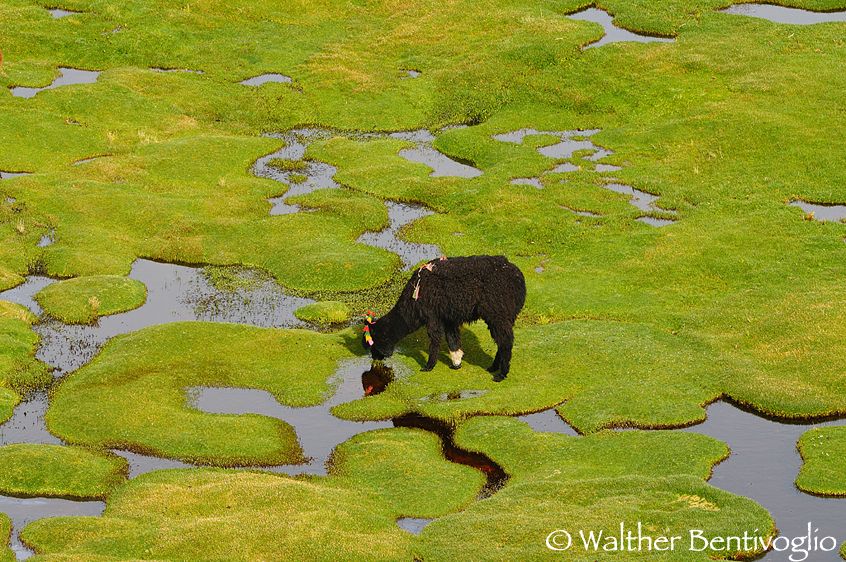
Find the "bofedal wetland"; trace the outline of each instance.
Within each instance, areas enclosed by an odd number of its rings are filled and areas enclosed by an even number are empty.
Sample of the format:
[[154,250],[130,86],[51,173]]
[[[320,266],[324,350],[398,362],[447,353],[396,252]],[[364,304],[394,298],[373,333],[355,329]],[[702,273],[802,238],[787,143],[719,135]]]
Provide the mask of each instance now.
[[[636,1],[355,2],[0,0],[0,541],[0,561],[13,560],[552,560],[841,560],[846,557],[846,380],[844,376],[846,245],[846,72],[846,0],[783,0],[770,4],[710,0]],[[497,275],[509,267],[519,282],[501,284]],[[464,263],[485,263],[490,269],[460,269]]]

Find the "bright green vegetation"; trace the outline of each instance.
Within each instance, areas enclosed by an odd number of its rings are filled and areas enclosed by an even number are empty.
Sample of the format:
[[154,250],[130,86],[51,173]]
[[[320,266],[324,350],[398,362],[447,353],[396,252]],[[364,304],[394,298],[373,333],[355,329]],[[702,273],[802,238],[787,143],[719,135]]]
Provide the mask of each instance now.
[[[485,371],[495,351],[483,325],[464,330],[465,366],[398,378],[385,393],[337,408],[339,416],[380,419],[415,410],[456,422],[478,414],[512,414],[552,407],[587,434],[612,425],[677,426],[703,419],[703,405],[723,395],[769,414],[798,418],[846,411],[841,349],[846,337],[846,224],[806,220],[790,199],[846,204],[846,174],[838,148],[846,144],[844,24],[790,26],[716,12],[731,0],[607,0],[601,3],[626,28],[678,38],[667,44],[614,44],[584,51],[580,47],[601,37],[599,26],[564,16],[589,4],[583,0],[515,0],[511,2],[257,2],[71,1],[83,13],[57,20],[29,0],[0,0],[0,169],[34,174],[0,181],[0,288],[15,286],[31,271],[61,277],[126,276],[135,258],[260,269],[297,294],[344,302],[354,310],[387,309],[406,278],[397,255],[355,242],[362,233],[388,225],[384,199],[418,202],[437,212],[402,231],[409,241],[437,244],[447,255],[503,253],[527,275],[528,301],[518,326],[512,373],[497,385]],[[280,544],[305,557],[411,559],[409,548],[449,559],[468,544],[463,527],[481,548],[495,548],[493,537],[508,537],[521,558],[531,540],[515,526],[546,530],[578,520],[609,526],[617,513],[677,529],[697,523],[716,532],[769,524],[760,508],[704,484],[705,469],[726,451],[694,437],[600,435],[554,444],[598,459],[591,447],[608,440],[602,462],[578,464],[567,455],[553,471],[540,454],[511,459],[485,439],[473,439],[514,472],[513,482],[493,499],[478,503],[432,527],[417,541],[390,526],[399,508],[375,508],[371,488],[292,479],[261,474],[205,471],[152,474],[126,485],[105,518],[38,522],[28,535],[46,551],[112,552],[119,556],[185,558],[212,543],[224,559],[236,542],[259,558]],[[352,331],[331,334],[179,323],[117,338],[91,364],[70,375],[57,389],[47,418],[50,429],[73,444],[124,448],[217,465],[296,461],[302,454],[291,428],[277,419],[204,414],[188,407],[184,389],[202,384],[266,388],[287,405],[313,405],[323,400],[338,360],[363,353]],[[536,152],[556,139],[542,134],[512,145],[491,136],[525,127],[548,131],[599,127],[592,141],[613,151],[619,181],[658,196],[661,207],[677,211],[677,223],[658,229],[644,224],[628,198],[607,190],[589,164],[570,174],[547,174],[558,163]],[[310,145],[305,158],[333,164],[341,187],[293,199],[305,212],[270,217],[267,199],[284,194],[288,186],[251,175],[251,164],[282,145],[263,133],[305,126],[333,128],[338,134]],[[7,418],[20,393],[49,379],[46,368],[32,358],[36,338],[29,321],[0,316],[0,420]],[[485,172],[475,179],[430,176],[430,170],[397,155],[410,144],[396,139],[366,140],[353,132],[443,127],[460,122],[471,126],[438,134],[434,147]],[[825,446],[802,440],[807,465],[798,482],[808,489],[837,491],[838,479],[824,453],[843,457],[838,432],[825,430]],[[60,65],[102,70],[98,83],[47,90],[30,99],[13,98],[6,86],[46,86]],[[282,533],[285,518],[266,515],[277,498],[295,498],[284,506],[333,530],[329,541]],[[425,336],[418,334],[404,342],[397,359],[416,369],[425,357]],[[526,432],[499,420],[471,420],[459,434],[469,443],[474,433],[501,423],[503,439]],[[361,510],[365,536],[328,514],[330,504]],[[240,86],[239,80],[266,72],[285,73],[295,85]],[[846,8],[845,0],[794,0],[790,5],[829,10]],[[512,187],[510,179],[543,174],[543,189]],[[440,400],[441,394],[467,389],[488,391],[476,399]],[[658,439],[653,460],[637,457],[641,439]],[[36,244],[50,230],[58,240],[43,249]],[[417,479],[419,485],[442,478],[440,469]],[[237,515],[217,518],[231,497]],[[204,71],[159,73],[152,66]],[[591,210],[600,217],[581,217],[567,209]],[[92,155],[105,155],[78,167],[71,163]],[[420,78],[406,79],[407,68],[420,69]],[[521,436],[540,448],[539,436]]]
[[345,336],[297,330],[264,329],[241,325],[196,322],[168,324],[145,329],[111,340],[96,359],[64,380],[54,391],[46,419],[49,430],[70,444],[122,449],[216,466],[284,464],[300,462],[304,459],[293,428],[281,420],[259,415],[222,415],[210,414],[191,408],[187,401],[187,388],[199,386],[259,388],[272,393],[281,403],[293,406],[309,406],[321,403],[330,389],[328,382],[339,360],[351,356]]
[[33,319],[31,314],[26,314],[16,307],[3,304],[0,316],[0,423],[7,421],[12,414],[14,407],[20,402],[20,395],[45,386],[52,380],[47,366],[34,358],[38,337],[32,329],[30,324]]
[[139,281],[119,276],[104,275],[75,278],[51,284],[37,293],[35,298],[47,314],[65,323],[72,324],[87,324],[94,323],[100,317],[127,311],[142,306],[146,299],[146,287]]
[[796,481],[797,486],[802,490],[809,493],[831,496],[846,496],[846,467],[843,462],[843,455],[846,450],[846,428],[840,427],[813,428],[802,436],[798,444],[804,463]]
[[0,300],[0,319],[14,319],[23,321],[31,325],[37,320],[37,317],[27,308],[19,304]]
[[111,453],[102,453],[76,447],[34,444],[15,444],[0,447],[0,494],[22,497],[59,497],[79,499],[92,499],[105,498],[111,489],[125,480],[128,468],[126,460]]
[[[413,374],[389,386],[384,393],[335,407],[336,416],[354,419],[381,419],[412,411],[443,419],[459,419],[481,413],[516,414],[543,410],[567,401],[558,411],[580,431],[589,432],[610,425],[639,425],[649,427],[681,425],[691,420],[704,419],[704,410],[699,406],[718,398],[721,380],[709,369],[707,352],[695,342],[656,330],[647,324],[582,320],[572,320],[541,326],[523,327],[516,332],[517,345],[510,374],[504,382],[494,383],[486,369],[492,361],[496,348],[483,324],[463,330],[464,364],[459,372],[449,369],[445,348],[437,368],[429,373],[418,372],[427,355],[428,338],[422,330],[407,340],[400,359],[412,366]],[[486,390],[484,396],[458,400],[439,400],[439,396],[462,389]],[[637,365],[638,379],[632,376],[631,365]]]
[[[549,341],[570,334],[566,321],[592,325],[590,341],[633,350],[648,333],[643,352],[619,357],[619,371],[632,381],[591,424],[684,422],[702,418],[701,403],[722,393],[770,413],[801,418],[845,407],[836,349],[846,334],[846,303],[838,282],[846,272],[844,225],[804,221],[800,210],[784,204],[794,196],[822,202],[846,202],[842,168],[830,154],[846,130],[835,93],[844,89],[842,25],[787,26],[713,11],[729,2],[697,0],[651,3],[616,0],[606,5],[620,23],[639,30],[679,36],[674,44],[613,45],[581,52],[579,46],[600,37],[599,26],[563,17],[587,3],[572,0],[483,6],[464,1],[449,5],[376,3],[346,11],[327,3],[292,9],[258,2],[234,11],[221,4],[185,11],[162,3],[151,18],[147,2],[80,6],[86,13],[54,21],[38,6],[4,3],[2,20],[5,84],[45,85],[61,63],[105,70],[96,84],[45,91],[30,100],[1,96],[0,143],[20,148],[0,155],[0,168],[37,173],[4,181],[1,190],[18,201],[5,207],[0,262],[14,276],[36,265],[55,275],[125,274],[137,255],[172,261],[246,265],[266,269],[288,288],[326,293],[364,290],[390,282],[400,262],[388,252],[354,243],[359,234],[387,223],[382,198],[421,201],[439,213],[408,228],[408,238],[437,244],[449,255],[502,251],[527,273],[529,300],[521,323],[533,326],[529,336]],[[349,189],[319,191],[301,199],[312,212],[270,217],[266,198],[285,192],[285,185],[250,175],[251,162],[281,145],[259,133],[310,124],[346,129],[432,128],[459,121],[481,124],[440,134],[435,146],[484,170],[476,179],[430,178],[428,169],[396,155],[406,143],[393,139],[364,142],[338,137],[311,146],[307,155],[339,166],[337,180]],[[633,220],[641,214],[623,197],[602,188],[599,174],[586,171],[546,178],[544,190],[514,189],[509,178],[534,176],[556,164],[534,150],[551,137],[530,138],[520,145],[495,141],[490,135],[527,126],[544,130],[601,127],[594,141],[613,150],[620,180],[660,196],[660,205],[679,211],[679,222],[658,230]],[[642,379],[652,388],[656,377],[673,381],[671,391],[649,397],[661,415],[648,419],[626,413]],[[670,360],[656,373],[632,359],[666,352],[703,361],[680,374]],[[240,87],[238,80],[272,70],[291,75],[298,86]],[[568,372],[551,366],[547,384],[531,389],[547,396],[572,384]],[[54,226],[59,240],[47,248],[36,248],[37,237]],[[834,0],[814,0],[796,5],[832,9],[845,5]],[[205,74],[151,72],[153,66],[202,70]],[[583,348],[557,342],[571,350],[562,363],[576,363]],[[91,154],[111,154],[82,166],[67,164]],[[593,210],[602,218],[579,217],[562,207]],[[402,68],[420,68],[419,79],[403,79]],[[573,391],[574,407],[594,398]],[[445,384],[456,377],[443,371],[432,376]],[[518,345],[518,356],[532,344],[525,335]]]
[[300,160],[291,160],[279,158],[273,158],[267,162],[267,165],[281,171],[301,171],[307,169],[307,162]]
[[14,553],[9,547],[9,541],[11,534],[11,520],[5,513],[0,513],[0,562],[13,562],[17,559]]
[[[489,500],[475,503],[466,510],[443,517],[425,528],[415,547],[417,558],[428,560],[459,560],[471,543],[475,560],[547,560],[555,557],[543,547],[544,538],[554,529],[590,529],[618,535],[621,521],[636,531],[638,520],[655,534],[680,535],[687,542],[690,529],[703,529],[706,536],[736,536],[746,532],[763,538],[776,531],[768,512],[750,500],[724,492],[705,483],[712,465],[728,455],[727,447],[716,440],[696,434],[677,432],[602,432],[585,438],[534,432],[524,423],[513,419],[482,416],[460,425],[455,440],[461,447],[485,452],[512,476],[508,484]],[[565,559],[582,561],[643,559],[641,553],[597,553],[583,549],[577,536]],[[748,557],[755,552],[688,552],[686,546],[663,557],[653,551],[649,559],[704,560],[733,556]]]
[[303,306],[295,311],[295,316],[303,321],[318,324],[339,324],[349,322],[351,315],[351,311],[349,306],[342,302],[336,301],[323,301]]
[[434,517],[455,511],[472,503],[484,480],[477,470],[448,463],[441,456],[439,439],[420,430],[392,429],[360,434],[338,448],[329,477],[293,478],[268,473],[206,469],[160,471],[140,476],[113,492],[105,516],[96,518],[78,517],[39,520],[26,527],[21,537],[46,559],[89,558],[96,555],[128,559],[172,559],[245,560],[290,558],[300,560],[408,560],[414,536],[396,527],[395,520],[403,516]]

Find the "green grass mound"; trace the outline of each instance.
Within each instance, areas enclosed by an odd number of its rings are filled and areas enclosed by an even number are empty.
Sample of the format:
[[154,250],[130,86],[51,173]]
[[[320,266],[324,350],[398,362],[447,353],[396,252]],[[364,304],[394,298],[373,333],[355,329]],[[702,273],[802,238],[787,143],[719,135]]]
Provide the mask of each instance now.
[[[473,504],[464,511],[443,517],[426,527],[415,546],[416,557],[426,560],[461,559],[471,543],[475,560],[534,560],[561,559],[585,561],[660,559],[705,561],[714,558],[753,556],[758,552],[688,552],[689,529],[702,529],[706,537],[743,535],[744,531],[765,537],[775,533],[775,527],[765,509],[750,500],[712,487],[705,482],[713,465],[728,454],[727,446],[711,438],[684,432],[603,432],[585,438],[534,432],[524,423],[511,418],[477,417],[460,426],[455,436],[459,446],[486,453],[512,476],[507,485],[490,499]],[[674,552],[660,553],[597,552],[585,548],[577,535],[579,530],[618,535],[621,521],[634,530],[641,521],[645,535],[677,535],[683,538]],[[556,529],[570,530],[574,545],[565,553],[548,551],[544,545],[545,538]]]
[[14,562],[16,559],[16,555],[9,547],[9,543],[11,535],[11,529],[12,523],[10,518],[5,513],[0,513],[0,562]]
[[280,158],[273,158],[267,162],[267,165],[282,172],[301,171],[307,169],[307,162],[300,160],[292,160]]
[[0,319],[15,319],[23,321],[31,325],[37,320],[37,317],[27,308],[21,305],[7,301],[0,301]]
[[265,329],[242,325],[195,322],[169,324],[148,328],[111,340],[95,360],[64,379],[53,394],[46,418],[50,431],[69,443],[99,447],[129,449],[138,452],[215,466],[284,464],[300,462],[304,459],[293,428],[281,420],[259,415],[216,415],[189,408],[185,389],[197,386],[244,387],[268,390],[282,403],[292,406],[318,405],[324,399],[339,359],[350,356],[345,337],[299,330]]
[[351,317],[351,311],[348,305],[339,301],[323,301],[306,305],[297,309],[295,312],[296,317],[306,322],[323,325],[340,324],[348,322]]
[[111,489],[125,480],[128,468],[126,460],[113,454],[96,452],[80,448],[54,445],[30,444],[15,444],[0,447],[0,494],[21,497],[60,497],[84,500],[105,498]]
[[[52,380],[47,365],[35,359],[34,355],[39,338],[30,325],[28,316],[26,320],[16,318],[0,317],[0,423],[5,422],[12,414],[14,407],[20,402],[20,395],[45,386]],[[14,315],[20,314],[13,307]]]
[[389,561],[409,559],[413,536],[397,527],[395,520],[402,516],[435,517],[463,508],[472,502],[485,480],[477,470],[447,462],[442,456],[438,437],[419,430],[391,429],[360,434],[337,448],[329,477],[293,478],[267,473],[205,469],[159,471],[135,478],[111,494],[104,517],[70,517],[39,520],[27,526],[20,537],[46,559],[67,557],[86,558],[96,555],[135,559],[276,560],[360,560]]
[[34,296],[47,314],[67,324],[92,324],[100,317],[136,309],[146,302],[146,287],[139,281],[119,276],[103,275],[99,276],[80,277],[58,282],[44,288]]
[[799,440],[798,447],[804,462],[796,481],[796,485],[803,491],[814,494],[830,496],[846,496],[846,467],[843,462],[843,454],[846,449],[846,427],[824,427],[808,430]]
[[[336,406],[334,412],[341,417],[353,419],[381,419],[415,411],[440,419],[457,420],[477,414],[518,414],[542,410],[567,402],[558,409],[581,432],[592,432],[609,425],[672,426],[705,416],[702,405],[719,397],[721,380],[714,374],[704,349],[695,342],[656,330],[647,324],[576,320],[554,324],[518,328],[511,372],[504,382],[496,383],[485,369],[491,364],[496,348],[483,323],[461,330],[465,354],[461,371],[450,370],[445,348],[437,367],[431,372],[419,372],[427,354],[428,337],[419,331],[400,346],[396,358],[412,367],[412,375],[395,380],[382,394]],[[463,389],[484,390],[482,396],[453,400],[442,398]]]

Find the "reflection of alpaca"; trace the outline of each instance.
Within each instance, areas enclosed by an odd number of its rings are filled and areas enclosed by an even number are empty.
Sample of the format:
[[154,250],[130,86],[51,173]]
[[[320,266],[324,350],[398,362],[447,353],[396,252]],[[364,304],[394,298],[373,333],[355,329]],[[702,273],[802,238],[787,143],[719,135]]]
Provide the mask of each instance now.
[[489,371],[499,371],[498,381],[509,373],[513,342],[513,324],[524,304],[526,293],[524,278],[520,270],[503,256],[468,256],[430,261],[419,269],[406,285],[397,303],[390,312],[365,327],[364,345],[374,359],[380,360],[390,356],[399,341],[422,326],[426,326],[430,340],[428,361],[423,370],[431,370],[436,364],[442,336],[446,336],[453,368],[460,368],[462,355],[459,330],[462,324],[483,319],[499,349]]
[[370,369],[362,374],[361,381],[365,396],[377,395],[383,392],[389,383],[393,381],[393,373],[391,368],[377,364],[373,364]]

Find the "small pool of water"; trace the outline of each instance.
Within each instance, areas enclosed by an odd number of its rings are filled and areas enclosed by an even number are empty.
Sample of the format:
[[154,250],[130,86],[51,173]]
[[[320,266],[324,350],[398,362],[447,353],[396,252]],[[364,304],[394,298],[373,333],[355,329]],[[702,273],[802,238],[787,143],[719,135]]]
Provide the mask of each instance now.
[[[337,170],[334,166],[314,160],[304,160],[305,153],[310,142],[330,136],[331,132],[327,130],[306,128],[280,133],[269,134],[268,137],[281,139],[285,144],[282,148],[258,159],[254,164],[252,170],[256,176],[280,182],[288,186],[288,190],[281,196],[268,199],[272,205],[270,215],[280,215],[296,213],[301,210],[299,206],[287,203],[288,198],[307,194],[320,189],[332,189],[340,187],[333,179]],[[298,167],[286,171],[270,164],[275,160],[289,161],[293,163],[299,163]],[[304,181],[293,181],[295,175],[304,176]]]
[[474,178],[483,175],[482,171],[468,163],[458,161],[440,152],[432,146],[436,136],[426,130],[391,133],[389,137],[416,143],[416,147],[400,150],[399,155],[409,161],[426,165],[433,170],[429,177],[447,177]]
[[427,518],[417,518],[405,517],[403,518],[397,519],[397,525],[402,529],[414,535],[419,535],[427,525],[431,523],[435,519]]
[[835,221],[843,221],[846,217],[846,205],[826,204],[816,204],[798,200],[788,203],[792,206],[801,208],[807,214],[813,214],[813,219],[822,222]]
[[0,425],[0,446],[25,443],[38,444],[62,444],[60,440],[48,432],[44,418],[48,405],[48,400],[46,392],[40,392],[31,396],[15,408],[12,418],[5,423]]
[[28,172],[16,172],[4,171],[0,171],[0,180],[4,180],[27,175],[31,174]]
[[509,181],[513,185],[525,185],[534,187],[537,189],[543,189],[543,185],[539,178],[516,178]]
[[27,98],[32,98],[39,92],[64,86],[80,84],[90,84],[96,82],[100,74],[100,71],[93,71],[83,70],[65,67],[59,67],[60,75],[48,86],[37,88],[19,86],[10,88],[12,95],[16,97]]
[[404,270],[408,270],[422,261],[427,261],[438,257],[442,254],[438,246],[430,244],[415,243],[401,240],[398,236],[403,227],[419,219],[434,214],[432,211],[420,205],[387,201],[386,205],[390,222],[388,227],[378,232],[366,232],[358,238],[357,242],[384,249],[397,254],[402,260]]
[[78,516],[100,516],[105,509],[105,503],[100,501],[78,501],[54,498],[20,498],[0,496],[0,511],[8,515],[12,521],[13,530],[11,540],[11,548],[19,560],[30,558],[34,553],[20,542],[18,535],[19,531],[29,523],[36,520],[51,517]]
[[576,151],[583,150],[597,150],[597,147],[590,140],[581,140],[566,138],[560,142],[539,148],[538,151],[541,154],[550,158],[559,159],[564,159],[571,158]]
[[204,71],[200,70],[187,69],[181,68],[169,68],[155,67],[151,67],[150,70],[154,72],[165,73],[183,73],[200,74],[204,74]]
[[568,162],[560,164],[555,167],[551,171],[551,173],[569,173],[579,171],[581,168],[578,166]]
[[77,14],[82,13],[82,12],[63,9],[57,8],[47,10],[54,19],[59,19]]
[[585,46],[584,49],[598,47],[611,43],[622,42],[638,42],[642,43],[659,42],[674,42],[673,38],[651,36],[637,33],[624,29],[614,25],[612,16],[605,11],[595,8],[590,8],[571,14],[567,17],[577,20],[592,22],[601,25],[605,33],[602,38]]
[[768,20],[775,23],[801,25],[808,25],[832,22],[846,22],[846,11],[818,12],[769,4],[748,3],[733,5],[721,11],[728,14],[747,16]]
[[281,83],[288,84],[292,82],[291,77],[277,73],[266,73],[241,81],[240,84],[248,86],[257,87],[269,83]]
[[535,413],[517,416],[518,419],[528,424],[533,430],[538,432],[557,433],[572,436],[580,436],[577,432],[557,414],[554,408]]
[[[636,208],[643,211],[650,212],[658,211],[666,213],[672,213],[674,212],[662,208],[657,205],[657,201],[659,197],[636,189],[627,185],[616,183],[607,183],[602,186],[614,192],[630,196],[629,203]],[[645,216],[635,219],[651,226],[658,227],[665,226],[674,223],[674,220],[657,218]]]

